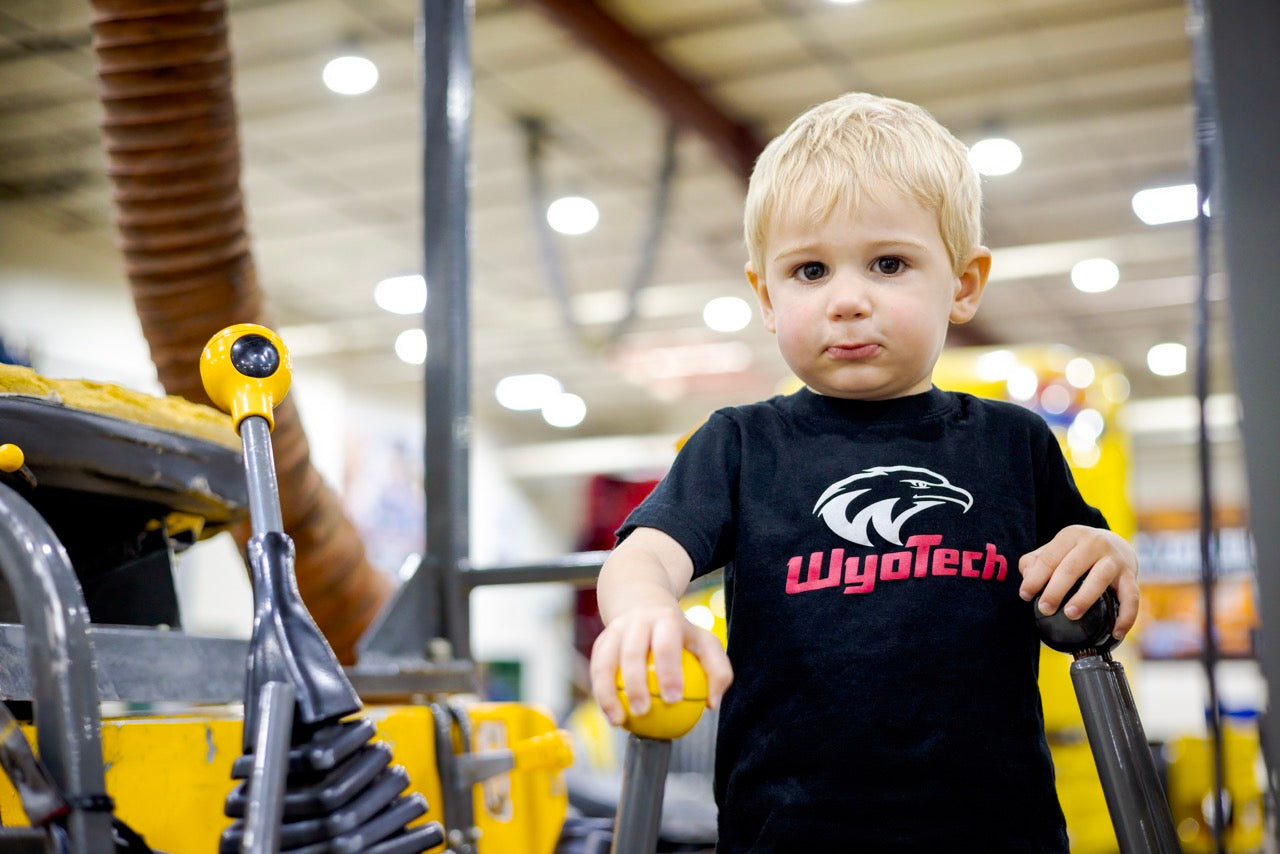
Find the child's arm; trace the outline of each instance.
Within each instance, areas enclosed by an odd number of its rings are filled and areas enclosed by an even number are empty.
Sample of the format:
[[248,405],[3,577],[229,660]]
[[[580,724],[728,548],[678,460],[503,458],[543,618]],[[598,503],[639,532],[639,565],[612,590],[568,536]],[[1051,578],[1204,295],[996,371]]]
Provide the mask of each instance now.
[[1119,611],[1113,635],[1118,639],[1122,638],[1134,624],[1138,611],[1137,555],[1132,546],[1120,536],[1108,530],[1080,525],[1072,525],[1063,529],[1049,542],[1020,558],[1019,569],[1023,576],[1020,597],[1028,601],[1041,591],[1040,608],[1045,615],[1055,613],[1075,581],[1088,572],[1079,590],[1066,604],[1064,611],[1069,618],[1076,619],[1101,597],[1108,587],[1113,588],[1119,601]]
[[623,723],[624,715],[615,684],[615,674],[620,666],[628,701],[634,715],[648,712],[647,655],[651,649],[661,695],[668,703],[679,700],[684,687],[679,653],[685,646],[699,659],[708,677],[708,707],[715,709],[733,677],[727,657],[717,636],[688,622],[678,602],[693,575],[693,564],[686,551],[675,539],[657,529],[639,527],[616,547],[602,567],[597,584],[597,597],[605,628],[594,643],[590,664],[591,691],[608,719],[615,725]]

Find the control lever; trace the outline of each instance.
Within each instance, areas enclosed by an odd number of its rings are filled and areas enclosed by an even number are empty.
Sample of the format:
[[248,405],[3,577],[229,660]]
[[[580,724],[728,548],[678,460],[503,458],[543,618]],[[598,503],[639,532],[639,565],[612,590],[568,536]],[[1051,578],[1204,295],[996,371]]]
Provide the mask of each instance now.
[[226,798],[225,813],[237,820],[223,833],[219,851],[226,854],[303,850],[363,851],[375,854],[418,854],[445,841],[442,826],[434,821],[408,829],[405,825],[428,811],[425,799],[418,793],[400,796],[410,781],[401,767],[390,766],[391,752],[384,744],[371,741],[374,727],[358,720],[341,720],[361,709],[360,701],[333,652],[302,602],[294,573],[294,544],[284,532],[270,434],[274,426],[273,409],[288,393],[292,370],[288,352],[275,332],[251,323],[226,328],[211,338],[200,357],[201,379],[212,402],[231,416],[242,441],[247,479],[252,535],[247,546],[255,609],[246,676],[243,753],[233,764],[232,777],[245,779]]
[[[1075,656],[1069,670],[1109,811],[1122,854],[1179,854],[1182,849],[1174,826],[1166,794],[1161,785],[1152,756],[1122,664],[1112,659],[1109,653],[1119,642],[1112,634],[1118,614],[1118,600],[1110,588],[1078,620],[1070,620],[1061,609],[1048,616],[1039,613],[1039,595],[1032,602],[1043,642],[1053,649]],[[1078,580],[1063,601],[1069,600],[1081,586]]]
[[648,662],[647,681],[651,709],[643,715],[633,715],[623,688],[621,673],[617,675],[616,685],[626,718],[622,725],[629,733],[624,759],[621,791],[616,815],[611,854],[653,854],[657,847],[665,784],[673,741],[689,732],[699,720],[708,697],[708,685],[706,675],[696,657],[686,649],[682,649],[683,698],[675,703],[667,703],[661,698],[651,654]]

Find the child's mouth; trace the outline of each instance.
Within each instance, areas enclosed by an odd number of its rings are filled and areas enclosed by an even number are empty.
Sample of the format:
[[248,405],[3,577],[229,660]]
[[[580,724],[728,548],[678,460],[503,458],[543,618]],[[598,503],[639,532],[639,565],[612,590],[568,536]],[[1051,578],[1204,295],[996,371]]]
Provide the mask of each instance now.
[[868,359],[876,355],[880,349],[879,345],[871,343],[866,344],[844,345],[837,345],[828,348],[827,353],[834,359],[846,361],[858,361]]

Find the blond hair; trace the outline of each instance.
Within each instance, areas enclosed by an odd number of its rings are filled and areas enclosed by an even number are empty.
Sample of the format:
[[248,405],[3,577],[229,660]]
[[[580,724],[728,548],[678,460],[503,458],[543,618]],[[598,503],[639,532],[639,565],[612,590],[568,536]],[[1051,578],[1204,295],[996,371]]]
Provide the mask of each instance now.
[[955,271],[959,273],[972,250],[981,243],[981,183],[967,158],[967,148],[924,109],[908,102],[862,93],[850,93],[810,108],[767,145],[756,162],[748,185],[744,219],[745,237],[751,264],[758,275],[764,275],[764,235],[770,221],[780,211],[801,212],[820,222],[841,204],[856,210],[864,194],[887,189],[916,199],[927,209],[937,212],[940,232]]

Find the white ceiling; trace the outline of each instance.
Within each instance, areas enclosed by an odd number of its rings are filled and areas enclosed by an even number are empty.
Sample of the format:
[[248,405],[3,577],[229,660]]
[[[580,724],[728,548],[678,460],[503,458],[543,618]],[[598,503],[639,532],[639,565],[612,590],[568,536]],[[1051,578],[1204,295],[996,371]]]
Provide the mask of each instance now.
[[[839,6],[823,0],[601,0],[597,5],[728,118],[762,143],[808,105],[854,88],[920,102],[969,144],[994,128],[1021,144],[1025,162],[1016,174],[986,179],[987,242],[995,252],[993,279],[968,339],[993,343],[1058,342],[1117,359],[1130,374],[1135,399],[1187,393],[1190,379],[1153,377],[1144,366],[1147,347],[1164,339],[1190,342],[1196,247],[1191,224],[1145,227],[1129,208],[1135,190],[1193,180],[1190,48],[1182,0],[876,0]],[[473,410],[494,435],[516,443],[685,430],[713,407],[767,396],[787,372],[758,323],[730,336],[704,327],[700,310],[711,297],[750,294],[742,275],[741,177],[694,128],[681,129],[672,201],[637,317],[621,340],[608,339],[639,263],[668,120],[660,104],[548,14],[549,0],[478,0],[472,36],[474,79],[471,213]],[[422,372],[391,355],[394,336],[417,321],[378,310],[371,295],[379,278],[421,269],[421,114],[414,0],[232,0],[230,21],[250,235],[270,316],[285,329],[301,370],[324,370],[378,392],[412,399]],[[71,238],[100,254],[104,281],[123,281],[98,130],[99,114],[87,0],[6,0],[0,8],[0,210],[58,239]],[[556,238],[577,329],[566,326],[536,257],[522,118],[545,124],[547,188],[589,194],[601,208],[600,227],[585,236]],[[535,414],[503,412],[491,395],[498,378],[531,370],[553,374],[589,406],[586,421],[567,432],[548,427]],[[734,341],[749,347],[751,364],[739,372],[645,379],[636,365],[659,363],[652,351]],[[364,97],[334,96],[319,81],[324,62],[352,45],[378,63],[381,81]],[[1122,282],[1107,294],[1074,291],[1067,276],[1076,260],[1108,256],[1120,266]],[[696,351],[693,367],[715,364],[715,351]]]

